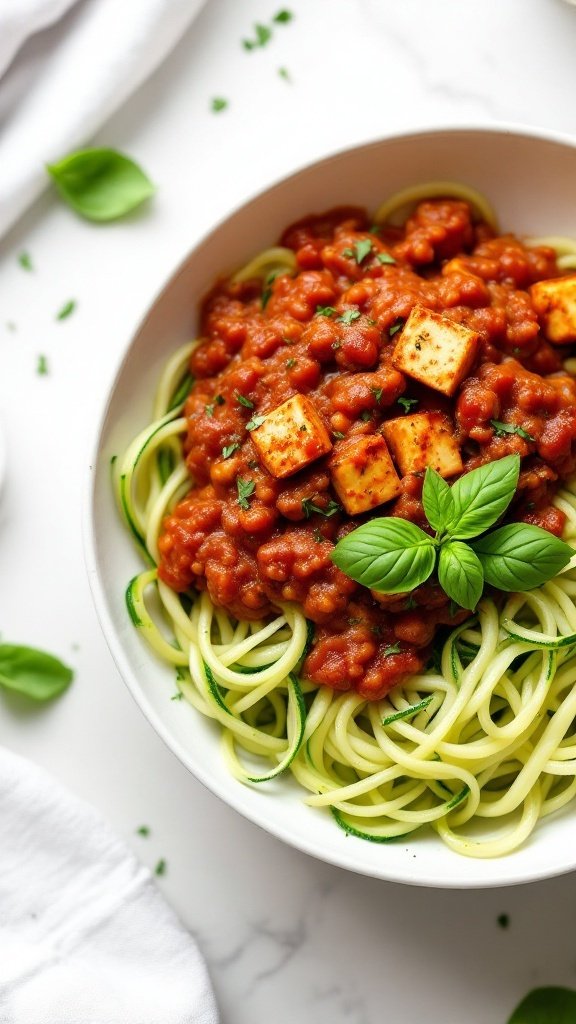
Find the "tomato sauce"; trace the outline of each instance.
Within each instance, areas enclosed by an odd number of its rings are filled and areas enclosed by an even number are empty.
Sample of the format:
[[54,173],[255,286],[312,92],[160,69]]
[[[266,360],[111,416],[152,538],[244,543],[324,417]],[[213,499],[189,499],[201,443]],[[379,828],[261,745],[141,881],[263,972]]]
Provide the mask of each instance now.
[[[372,515],[399,515],[428,530],[421,503],[422,473],[410,473],[401,478],[401,494],[367,514],[344,514],[332,485],[327,455],[316,459],[292,476],[278,480],[265,468],[251,435],[255,417],[266,415],[296,394],[308,396],[333,441],[378,433],[385,421],[403,415],[407,408],[441,413],[452,421],[465,471],[515,451],[523,458],[517,494],[508,518],[534,523],[559,536],[565,516],[550,504],[558,482],[576,470],[576,383],[562,368],[563,351],[545,340],[527,289],[532,283],[560,275],[552,249],[527,247],[510,234],[495,238],[487,224],[473,222],[467,203],[440,199],[421,203],[402,229],[386,227],[373,234],[365,212],[351,207],[308,218],[287,229],[280,243],[294,250],[298,273],[279,275],[272,283],[220,281],[204,302],[200,342],[190,361],[195,381],[184,409],[188,424],[184,449],[193,487],[163,523],[159,576],[176,591],[207,588],[214,603],[240,619],[257,619],[272,613],[280,602],[296,602],[316,625],[315,642],[304,663],[304,675],[314,682],[376,699],[426,665],[437,629],[464,621],[469,612],[453,607],[437,583],[429,582],[408,595],[385,596],[373,593],[348,578],[329,559],[336,541]],[[474,367],[451,399],[405,376],[392,363],[395,335],[417,303],[477,332],[480,340]],[[373,247],[359,262],[355,246],[368,239]],[[506,421],[512,433],[496,429],[492,423]]]

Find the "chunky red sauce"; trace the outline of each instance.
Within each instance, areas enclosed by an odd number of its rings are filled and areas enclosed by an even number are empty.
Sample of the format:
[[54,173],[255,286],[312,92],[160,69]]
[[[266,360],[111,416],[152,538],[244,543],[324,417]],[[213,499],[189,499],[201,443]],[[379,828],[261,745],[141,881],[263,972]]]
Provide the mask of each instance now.
[[[510,515],[560,534],[565,517],[550,504],[558,482],[576,467],[576,382],[561,369],[567,350],[552,346],[544,337],[528,289],[533,282],[559,276],[553,250],[526,247],[513,236],[495,237],[486,224],[473,224],[468,206],[461,201],[441,200],[421,203],[403,229],[386,228],[372,235],[364,210],[342,209],[307,219],[287,229],[281,243],[296,252],[298,274],[277,276],[263,301],[263,282],[219,283],[205,301],[201,323],[202,339],[190,362],[195,381],[184,410],[189,424],[184,453],[195,486],[164,521],[159,574],[173,589],[207,588],[214,602],[242,620],[269,615],[278,602],[297,602],[316,625],[316,638],[303,667],[307,679],[341,690],[355,689],[368,698],[377,698],[426,664],[437,627],[461,622],[469,613],[452,607],[437,583],[427,583],[406,597],[377,595],[352,581],[329,560],[336,541],[372,515],[396,515],[426,526],[421,501],[422,473],[404,475],[398,497],[368,513],[351,517],[337,508],[326,454],[295,474],[278,480],[265,468],[246,424],[299,394],[309,397],[333,444],[362,435],[380,434],[383,422],[403,415],[406,406],[397,399],[414,399],[414,410],[440,412],[451,420],[465,470],[516,451],[523,459],[517,496]],[[413,380],[391,365],[399,328],[417,303],[479,333],[479,344],[472,369],[452,399]],[[520,426],[527,437],[494,431],[491,420]],[[370,239],[373,250],[359,263],[353,254],[355,242]],[[239,477],[251,492],[239,502]],[[379,262],[378,254],[389,253],[396,263]],[[349,324],[337,318],[352,310]]]

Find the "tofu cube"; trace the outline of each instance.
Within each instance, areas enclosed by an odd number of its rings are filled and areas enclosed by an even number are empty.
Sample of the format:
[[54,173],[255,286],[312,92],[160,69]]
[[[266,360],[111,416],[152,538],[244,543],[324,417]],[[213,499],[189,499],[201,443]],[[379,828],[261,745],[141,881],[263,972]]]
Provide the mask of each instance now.
[[328,463],[334,487],[347,513],[353,515],[367,511],[398,496],[401,492],[401,483],[395,469],[385,441],[381,434],[374,435],[359,435],[340,442],[335,446]]
[[563,344],[572,342],[576,340],[576,273],[569,276],[538,282],[532,285],[530,289],[531,298],[546,337],[552,344]]
[[455,438],[453,427],[448,417],[439,412],[423,412],[403,416],[383,423],[383,432],[393,457],[400,470],[402,476],[423,471],[429,466],[436,470],[441,476],[447,478],[463,471],[463,466],[460,451]]
[[477,353],[479,337],[477,333],[437,313],[416,305],[410,314],[398,339],[392,357],[393,365],[403,373],[448,396],[452,396],[471,369]]
[[330,438],[322,420],[311,401],[304,395],[295,395],[266,415],[263,423],[251,432],[251,437],[266,468],[276,478],[285,478],[304,468],[321,456],[327,454],[332,448]]

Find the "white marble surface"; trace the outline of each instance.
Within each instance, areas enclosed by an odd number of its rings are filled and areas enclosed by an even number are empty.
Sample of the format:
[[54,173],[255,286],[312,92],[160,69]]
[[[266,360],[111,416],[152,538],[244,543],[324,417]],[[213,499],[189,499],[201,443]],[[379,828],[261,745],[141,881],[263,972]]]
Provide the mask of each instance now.
[[[77,668],[77,679],[64,698],[48,707],[31,708],[0,694],[1,742],[43,765],[106,814],[147,865],[166,857],[168,873],[158,882],[182,919],[197,936],[209,964],[225,1024],[313,1022],[317,1024],[378,1024],[382,1021],[437,1024],[503,1024],[519,997],[536,984],[576,984],[576,957],[573,945],[576,875],[521,888],[475,893],[410,889],[350,875],[284,847],[208,794],[165,749],[128,695],[112,663],[93,611],[83,568],[80,507],[88,447],[112,372],[134,325],[164,278],[202,232],[235,204],[298,165],[346,144],[417,126],[514,121],[576,134],[576,10],[555,0],[290,0],[295,22],[279,27],[267,48],[248,53],[239,45],[254,21],[266,21],[281,6],[269,0],[212,0],[167,63],[94,140],[116,146],[139,158],[159,186],[149,214],[106,228],[80,222],[47,194],[3,242],[0,278],[0,413],[7,430],[8,475],[0,504],[0,630],[3,638],[53,649]],[[71,297],[78,308],[68,320],[57,323],[54,314]],[[213,115],[209,101],[216,95],[230,99],[230,109]],[[18,265],[17,254],[26,248],[36,269],[29,274]],[[50,373],[38,377],[35,363],[45,353]],[[134,834],[141,823],[153,830],[148,840]],[[498,927],[497,916],[510,914],[509,929]],[[277,76],[278,67],[288,68],[290,83]]]

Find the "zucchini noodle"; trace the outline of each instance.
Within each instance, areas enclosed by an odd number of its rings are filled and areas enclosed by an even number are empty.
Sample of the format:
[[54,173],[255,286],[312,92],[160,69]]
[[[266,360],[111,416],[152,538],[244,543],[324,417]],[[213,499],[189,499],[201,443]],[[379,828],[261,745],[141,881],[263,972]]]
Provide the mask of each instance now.
[[[180,348],[167,363],[159,383],[152,421],[113,464],[119,507],[149,567],[131,581],[125,594],[130,617],[155,653],[176,670],[178,688],[194,709],[216,722],[221,732],[223,756],[232,775],[245,784],[258,785],[288,770],[308,793],[307,804],[324,809],[347,834],[383,844],[429,826],[458,854],[486,858],[507,854],[525,841],[541,818],[564,807],[576,794],[576,569],[572,561],[560,575],[536,590],[495,601],[484,597],[474,616],[452,631],[444,645],[436,668],[411,677],[380,700],[371,703],[354,691],[339,692],[301,680],[298,673],[314,633],[299,607],[284,603],[271,621],[237,621],[212,603],[207,592],[178,594],[157,578],[158,542],[163,518],[191,486],[180,443],[186,429],[184,402],[191,383],[187,368],[196,341]],[[375,221],[391,220],[423,198],[441,194],[466,198],[481,217],[495,226],[495,216],[483,197],[464,185],[441,182],[401,191],[378,210]],[[233,277],[238,281],[295,271],[294,253],[274,247],[256,257]],[[576,483],[562,486],[554,501],[567,517],[565,540],[576,548]],[[566,238],[532,238],[531,244],[554,246],[561,267],[576,267],[576,243]]]

